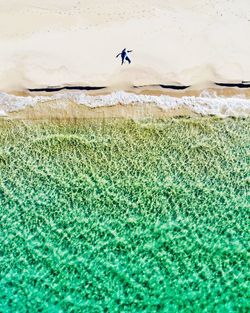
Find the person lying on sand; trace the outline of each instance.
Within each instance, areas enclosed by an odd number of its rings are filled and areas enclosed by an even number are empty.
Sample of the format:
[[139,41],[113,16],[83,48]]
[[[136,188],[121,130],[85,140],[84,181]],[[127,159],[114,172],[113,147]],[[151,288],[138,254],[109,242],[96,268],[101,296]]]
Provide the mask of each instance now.
[[120,56],[121,54],[122,62],[121,64],[122,66],[126,59],[129,63],[130,65],[131,61],[128,56],[128,53],[132,52],[132,50],[126,50],[126,48],[124,48],[121,53],[119,53],[116,57],[116,58]]

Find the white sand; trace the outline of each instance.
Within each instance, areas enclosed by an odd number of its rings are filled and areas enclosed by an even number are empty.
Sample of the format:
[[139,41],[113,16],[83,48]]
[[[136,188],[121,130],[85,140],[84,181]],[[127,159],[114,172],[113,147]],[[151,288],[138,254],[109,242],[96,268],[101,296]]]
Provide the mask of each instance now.
[[[193,84],[197,88],[203,88],[213,81],[233,81],[250,80],[250,1],[246,0],[93,0],[42,0],[1,0],[0,5],[0,91],[22,90],[27,88],[66,84],[99,85],[110,86],[114,89],[122,89],[127,86],[148,84],[167,83]],[[134,50],[131,56],[132,64],[121,67],[120,61],[114,57],[124,47]]]

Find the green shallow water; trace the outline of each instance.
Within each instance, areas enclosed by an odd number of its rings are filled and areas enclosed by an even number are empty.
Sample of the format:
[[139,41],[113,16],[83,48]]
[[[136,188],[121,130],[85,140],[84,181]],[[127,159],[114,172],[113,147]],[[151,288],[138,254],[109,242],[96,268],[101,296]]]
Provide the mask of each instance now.
[[0,312],[249,312],[248,260],[249,244],[248,222],[249,212],[249,177],[250,119],[182,118],[162,121],[146,121],[138,122],[118,120],[93,120],[73,122],[1,122],[0,127]]

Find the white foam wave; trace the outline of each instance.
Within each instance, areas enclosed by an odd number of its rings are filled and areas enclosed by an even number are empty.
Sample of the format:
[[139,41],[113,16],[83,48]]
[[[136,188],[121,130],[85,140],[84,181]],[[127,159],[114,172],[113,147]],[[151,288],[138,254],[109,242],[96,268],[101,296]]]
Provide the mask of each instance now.
[[11,112],[20,110],[30,106],[34,106],[38,103],[43,103],[49,101],[54,101],[58,102],[58,109],[60,108],[59,104],[64,100],[69,100],[75,102],[76,104],[83,105],[93,108],[107,106],[113,106],[117,104],[125,105],[136,104],[142,105],[149,104],[155,105],[164,110],[185,108],[195,113],[203,115],[215,115],[221,117],[235,116],[236,117],[246,117],[250,116],[250,99],[247,99],[241,96],[237,97],[221,97],[204,92],[199,97],[191,96],[184,96],[180,98],[167,96],[167,95],[156,96],[148,95],[139,95],[122,91],[118,91],[107,95],[102,95],[94,96],[88,95],[83,92],[72,92],[60,93],[49,96],[16,96],[5,93],[0,93],[0,111],[2,116]]

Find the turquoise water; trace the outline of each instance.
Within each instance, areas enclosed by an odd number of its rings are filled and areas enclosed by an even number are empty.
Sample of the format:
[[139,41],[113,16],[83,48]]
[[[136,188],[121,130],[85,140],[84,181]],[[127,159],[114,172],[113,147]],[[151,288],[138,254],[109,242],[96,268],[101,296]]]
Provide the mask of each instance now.
[[9,312],[249,312],[249,300],[248,270],[249,232],[248,222],[249,212],[249,166],[250,126],[249,119],[185,118],[163,120],[153,120],[137,122],[118,120],[93,120],[73,122],[12,122],[2,121],[0,125],[0,208],[1,212],[0,257],[0,312]]

